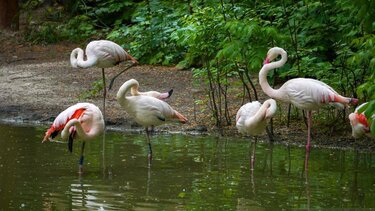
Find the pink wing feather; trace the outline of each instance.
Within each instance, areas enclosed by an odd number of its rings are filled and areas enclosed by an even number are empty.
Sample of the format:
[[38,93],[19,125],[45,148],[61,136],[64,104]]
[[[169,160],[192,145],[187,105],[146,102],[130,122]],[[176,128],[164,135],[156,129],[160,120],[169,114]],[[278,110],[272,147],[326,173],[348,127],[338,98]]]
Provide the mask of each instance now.
[[77,104],[68,108],[59,114],[54,121],[51,126],[47,131],[43,140],[43,142],[47,141],[50,136],[51,138],[51,135],[56,133],[55,137],[61,130],[63,130],[65,126],[70,120],[75,119],[79,119],[82,115],[86,109],[85,105],[81,103],[80,103],[78,104]]

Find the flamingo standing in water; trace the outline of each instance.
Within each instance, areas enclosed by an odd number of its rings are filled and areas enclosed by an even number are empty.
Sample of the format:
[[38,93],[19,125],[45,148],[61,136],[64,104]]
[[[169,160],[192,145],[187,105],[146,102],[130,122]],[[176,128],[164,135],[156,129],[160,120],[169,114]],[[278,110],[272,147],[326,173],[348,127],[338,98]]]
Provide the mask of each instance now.
[[267,120],[271,118],[275,115],[277,108],[276,100],[271,99],[267,99],[262,105],[260,102],[256,101],[251,102],[244,105],[238,110],[236,117],[236,126],[238,130],[241,134],[255,136],[255,141],[251,158],[251,170],[254,170],[255,151],[257,139],[257,135],[261,134],[266,130]]
[[[131,60],[135,64],[139,62],[135,59],[120,46],[112,41],[104,40],[96,40],[98,41],[93,41],[89,43],[86,47],[86,55],[87,59],[84,61],[84,52],[81,48],[77,48],[72,51],[70,56],[70,60],[72,67],[76,68],[80,67],[81,68],[87,68],[95,66],[102,69],[103,89],[103,113],[105,118],[105,103],[107,91],[106,90],[106,81],[105,77],[104,68],[112,67],[118,64],[127,60]],[[112,86],[113,81],[119,74],[110,81]]]
[[[298,78],[292,79],[284,83],[280,88],[275,90],[268,84],[267,75],[270,70],[281,67],[287,62],[287,55],[286,51],[278,47],[273,47],[268,52],[264,64],[259,73],[259,80],[262,90],[270,97],[287,103],[291,103],[298,108],[303,109],[307,111],[308,134],[306,148],[306,157],[305,168],[307,169],[308,156],[311,147],[310,143],[310,139],[312,115],[312,110],[318,109],[324,105],[328,104],[332,104],[341,108],[345,105],[355,105],[358,103],[358,99],[345,97],[340,95],[332,88],[323,82],[317,80],[304,78]],[[279,55],[281,55],[281,60],[273,62]]]
[[[359,108],[360,109],[368,103],[366,102],[357,107],[354,112],[349,115],[349,118],[352,129],[352,136],[355,138],[359,138],[365,135],[371,138],[375,138],[375,137],[371,135],[370,127],[370,123],[366,117],[362,111],[362,113],[358,113]],[[370,118],[374,119],[371,121],[375,121],[375,114]]]
[[187,123],[187,118],[175,110],[165,102],[161,100],[154,97],[142,95],[130,96],[125,96],[131,89],[135,87],[139,87],[139,83],[134,79],[130,79],[122,85],[117,93],[117,99],[119,103],[129,115],[130,115],[134,118],[136,122],[144,127],[146,132],[148,147],[148,154],[149,166],[152,159],[152,149],[150,140],[150,136],[149,132],[148,127],[157,126],[169,122],[174,122]]
[[42,143],[48,140],[52,141],[57,135],[61,135],[62,140],[68,140],[68,148],[71,153],[72,151],[73,145],[73,141],[76,137],[82,139],[81,155],[79,163],[79,173],[83,173],[84,149],[85,145],[85,141],[94,139],[103,133],[105,125],[102,113],[98,107],[90,103],[78,103],[72,106],[71,106],[59,114],[54,121],[51,126],[46,132]]

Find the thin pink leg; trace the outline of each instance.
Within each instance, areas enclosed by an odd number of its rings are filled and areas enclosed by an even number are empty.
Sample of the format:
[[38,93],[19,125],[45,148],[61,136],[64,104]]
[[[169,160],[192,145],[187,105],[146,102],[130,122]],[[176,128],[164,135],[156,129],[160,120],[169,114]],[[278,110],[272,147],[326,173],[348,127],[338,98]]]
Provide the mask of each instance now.
[[308,123],[308,138],[306,146],[305,163],[305,169],[307,172],[308,168],[309,155],[311,147],[310,143],[311,135],[311,125],[312,117],[312,113],[313,112],[309,111],[307,112],[308,116],[307,119],[308,117],[307,125]]
[[307,111],[308,117],[307,116],[308,120],[307,122],[308,126],[308,134],[306,148],[307,151],[310,151],[311,145],[310,146],[311,134],[311,125],[312,117],[312,113],[311,111]]
[[257,141],[257,137],[256,137],[254,142],[252,151],[251,160],[251,165],[250,163],[251,167],[250,169],[253,173],[254,168],[255,158],[255,153]]

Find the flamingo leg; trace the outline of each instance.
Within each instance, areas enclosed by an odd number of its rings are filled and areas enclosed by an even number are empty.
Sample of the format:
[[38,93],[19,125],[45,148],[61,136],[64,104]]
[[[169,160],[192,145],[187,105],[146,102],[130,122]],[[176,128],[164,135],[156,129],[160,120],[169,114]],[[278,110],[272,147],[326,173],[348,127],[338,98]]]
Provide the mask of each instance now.
[[307,117],[308,135],[306,147],[306,150],[309,151],[310,151],[311,145],[310,146],[311,136],[311,129],[312,115],[312,111],[307,111],[308,115],[307,113],[308,116]]
[[106,118],[105,117],[105,109],[106,97],[107,93],[106,86],[106,81],[105,77],[104,68],[102,68],[102,72],[103,86],[103,114],[104,122]]
[[146,133],[148,148],[148,158],[149,166],[151,165],[152,155],[152,148],[150,140],[150,130],[149,132],[148,127],[145,128]]
[[306,147],[305,160],[305,171],[309,170],[308,169],[308,164],[310,151],[311,147],[310,143],[311,137],[311,127],[312,115],[312,111],[308,111],[307,121],[308,127],[308,135]]
[[81,152],[81,154],[79,162],[79,174],[82,174],[83,172],[84,155],[85,142],[84,140],[82,143]]
[[131,65],[127,67],[116,75],[110,80],[109,88],[107,89],[111,90],[112,87],[115,79],[119,76],[124,72],[131,68],[131,67],[135,65],[133,62]]
[[255,140],[253,146],[251,158],[251,167],[250,165],[251,169],[249,170],[253,171],[254,170],[255,156],[256,147],[257,141],[257,137],[255,137]]

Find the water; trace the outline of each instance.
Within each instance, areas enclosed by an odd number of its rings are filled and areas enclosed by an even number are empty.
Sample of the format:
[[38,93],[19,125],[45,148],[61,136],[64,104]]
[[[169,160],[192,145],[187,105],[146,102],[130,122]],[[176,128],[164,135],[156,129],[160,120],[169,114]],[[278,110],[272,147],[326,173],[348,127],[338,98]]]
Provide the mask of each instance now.
[[300,148],[266,144],[257,144],[255,166],[254,172],[250,171],[251,142],[245,139],[236,139],[179,135],[154,135],[152,138],[154,158],[151,168],[147,168],[147,150],[144,134],[140,135],[108,132],[105,137],[105,150],[103,155],[101,139],[86,143],[84,175],[78,176],[78,163],[81,141],[74,142],[73,154],[69,153],[65,143],[40,143],[46,128],[20,127],[0,125],[0,210],[16,209],[21,210],[172,210],[247,210],[264,208],[278,210],[282,209],[333,208],[364,208],[375,207],[375,163],[373,154],[346,150],[313,149],[310,156],[309,172],[307,176],[304,171],[304,148]]

